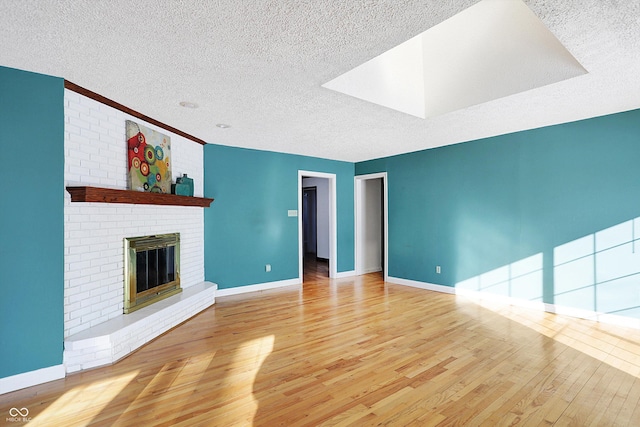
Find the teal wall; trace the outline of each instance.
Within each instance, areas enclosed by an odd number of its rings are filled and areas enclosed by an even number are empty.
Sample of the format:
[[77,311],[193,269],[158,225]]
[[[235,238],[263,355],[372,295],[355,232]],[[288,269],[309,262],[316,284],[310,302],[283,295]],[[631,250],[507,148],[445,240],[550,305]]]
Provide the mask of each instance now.
[[[298,170],[336,174],[337,208],[337,272],[353,271],[354,267],[354,164],[350,163],[286,154],[213,145],[208,145],[204,147],[205,196],[216,198],[211,207],[205,210],[205,278],[219,285],[220,289],[292,279],[297,278],[299,273],[298,246],[298,218],[287,216],[288,210],[298,210]],[[265,264],[271,264],[272,272],[265,272]]]
[[[389,276],[450,286],[533,256],[542,256],[543,301],[594,310],[599,308],[560,295],[554,272],[554,248],[630,220],[640,217],[640,109],[618,114],[474,141],[456,145],[364,162],[356,164],[356,175],[388,171],[389,205]],[[616,308],[619,314],[640,317],[640,275],[625,278],[625,285],[604,283],[582,289],[582,295],[590,298],[589,293],[596,293],[596,300],[627,299],[629,306]],[[614,262],[603,256],[595,257],[599,265],[593,265],[597,278],[606,276],[602,266]],[[640,264],[638,255],[627,254],[622,262]],[[638,267],[628,265],[620,271],[639,271]],[[436,274],[435,265],[442,266],[442,274]],[[635,239],[640,238],[640,230],[636,230]]]
[[64,233],[63,229],[64,177],[64,142],[63,79],[0,67],[0,158],[2,162],[2,196],[0,204],[0,322],[0,378],[61,364],[63,348],[63,327]]
[[[640,110],[618,114],[355,164],[286,154],[211,145],[204,148],[205,195],[217,199],[205,212],[205,279],[218,283],[221,289],[298,278],[298,218],[286,216],[288,210],[297,209],[298,169],[337,174],[338,245],[338,273],[354,270],[353,175],[387,171],[389,191],[389,276],[452,286],[531,257],[541,256],[541,301],[571,305],[572,301],[558,291],[554,252],[560,246],[634,219],[634,248],[640,248],[640,150]],[[4,186],[0,214],[0,378],[61,364],[63,347],[64,214],[64,128],[63,79],[0,67],[0,145],[2,151]],[[627,306],[614,313],[640,318],[640,275],[634,273],[622,279],[583,288],[597,295],[597,300],[627,300]],[[272,264],[272,273],[263,271],[266,263]],[[575,307],[588,308],[576,297]],[[442,265],[442,274],[435,274],[435,265]],[[623,262],[636,262],[635,254]]]

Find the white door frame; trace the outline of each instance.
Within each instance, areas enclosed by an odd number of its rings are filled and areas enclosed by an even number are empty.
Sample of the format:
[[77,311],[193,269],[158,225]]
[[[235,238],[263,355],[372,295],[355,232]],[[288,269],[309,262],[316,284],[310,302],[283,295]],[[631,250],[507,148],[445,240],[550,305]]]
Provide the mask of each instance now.
[[362,206],[363,187],[364,181],[374,179],[382,178],[383,208],[384,235],[383,262],[384,281],[388,281],[388,191],[387,172],[376,173],[364,175],[359,175],[354,177],[355,231],[355,272],[357,276],[365,273],[362,270],[360,261],[364,251],[364,234],[363,225],[364,206]]
[[337,229],[336,174],[299,170],[298,173],[298,236],[299,258],[299,279],[302,284],[303,280],[303,265],[304,261],[303,242],[302,204],[302,191],[303,185],[302,181],[303,177],[320,178],[328,179],[329,183],[329,276],[331,278],[337,278]]

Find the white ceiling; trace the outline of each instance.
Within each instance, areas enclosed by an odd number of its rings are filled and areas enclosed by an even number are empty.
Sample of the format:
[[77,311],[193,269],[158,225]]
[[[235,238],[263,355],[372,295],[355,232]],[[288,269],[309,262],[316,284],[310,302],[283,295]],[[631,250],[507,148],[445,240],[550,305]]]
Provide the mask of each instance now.
[[[307,155],[349,161],[360,161],[638,108],[640,103],[640,0],[527,0],[523,1],[589,73],[584,75],[426,119],[418,118],[323,88],[323,84],[478,3],[473,0],[379,0],[310,0],[221,0],[215,1],[111,0],[107,2],[68,0],[0,0],[0,65],[59,76],[211,143]],[[179,101],[197,102],[199,109],[181,108]],[[233,127],[220,130],[215,123],[227,123]]]

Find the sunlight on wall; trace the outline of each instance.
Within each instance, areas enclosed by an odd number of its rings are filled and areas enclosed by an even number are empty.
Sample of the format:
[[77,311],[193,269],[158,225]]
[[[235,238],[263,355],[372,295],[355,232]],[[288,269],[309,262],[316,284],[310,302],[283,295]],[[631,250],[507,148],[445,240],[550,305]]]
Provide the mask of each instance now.
[[456,283],[456,293],[460,293],[459,291],[485,292],[502,296],[521,299],[531,301],[542,301],[543,291],[543,254],[539,253],[534,255],[471,278],[460,282]]
[[[594,320],[602,320],[622,326],[634,327],[637,323],[627,317],[640,318],[640,218],[636,218],[558,246],[553,251],[553,311]],[[528,311],[510,304],[533,307],[537,302],[542,306],[543,286],[543,253],[529,257],[460,282],[456,284],[456,294],[469,297],[470,301],[509,319],[528,327],[556,341],[640,379],[640,341],[623,335],[620,331],[602,324],[594,326],[577,319],[569,319],[542,311]]]
[[[613,226],[556,247],[553,251],[553,282],[551,287],[553,298],[549,295],[547,302],[553,305],[552,311],[597,320],[609,319],[608,322],[631,326],[629,322],[624,322],[625,318],[640,319],[640,217]],[[537,254],[456,283],[456,293],[474,292],[491,294],[500,297],[515,298],[524,302],[543,303],[543,253]]]
[[636,218],[554,248],[554,304],[603,313],[640,318],[640,218]]
[[74,388],[65,393],[53,403],[33,418],[29,424],[47,426],[71,424],[78,425],[88,425],[120,392],[126,388],[128,384],[136,378],[140,371],[136,370],[128,373]]

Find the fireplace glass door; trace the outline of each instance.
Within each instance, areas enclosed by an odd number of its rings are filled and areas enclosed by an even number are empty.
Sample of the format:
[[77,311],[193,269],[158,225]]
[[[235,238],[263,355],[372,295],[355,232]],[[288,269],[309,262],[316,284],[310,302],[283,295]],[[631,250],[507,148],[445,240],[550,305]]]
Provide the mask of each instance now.
[[128,313],[162,299],[175,294],[181,291],[179,273],[179,233],[172,234],[148,236],[125,239],[125,271],[124,312]]

